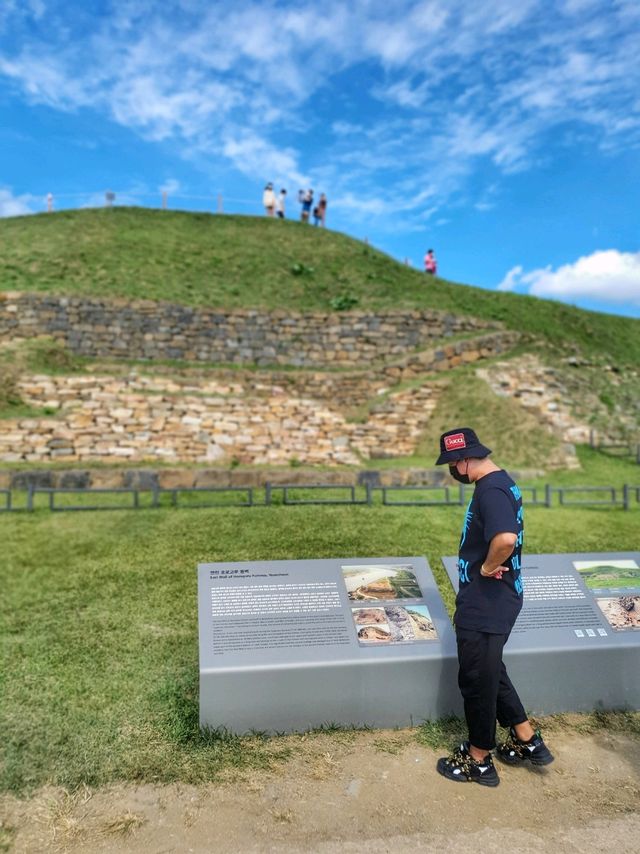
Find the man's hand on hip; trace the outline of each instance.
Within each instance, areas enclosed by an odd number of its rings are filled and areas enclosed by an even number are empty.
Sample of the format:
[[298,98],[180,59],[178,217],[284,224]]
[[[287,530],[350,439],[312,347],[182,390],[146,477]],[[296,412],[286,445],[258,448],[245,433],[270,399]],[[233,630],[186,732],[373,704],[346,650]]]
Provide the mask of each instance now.
[[502,579],[503,572],[506,572],[510,570],[510,568],[506,566],[498,566],[496,569],[489,571],[483,563],[480,570],[481,575],[486,578],[493,578],[498,580]]

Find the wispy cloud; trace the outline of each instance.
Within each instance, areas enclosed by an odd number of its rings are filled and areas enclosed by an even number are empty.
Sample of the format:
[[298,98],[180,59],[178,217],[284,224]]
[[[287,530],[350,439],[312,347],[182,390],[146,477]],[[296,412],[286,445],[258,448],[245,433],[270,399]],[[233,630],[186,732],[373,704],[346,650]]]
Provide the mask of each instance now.
[[0,217],[6,217],[17,216],[34,213],[38,210],[44,210],[46,203],[44,199],[39,199],[31,195],[26,194],[16,196],[9,188],[0,188]]
[[640,307],[640,253],[626,253],[615,250],[604,250],[580,258],[575,262],[561,266],[555,270],[550,267],[540,268],[526,273],[520,265],[512,268],[498,286],[498,290],[524,292],[535,296],[553,298],[567,301],[583,298],[604,302],[624,304]]
[[[183,154],[215,156],[249,177],[306,183],[331,178],[332,194],[355,215],[393,219],[400,210],[424,218],[426,200],[419,193],[429,187],[428,210],[466,191],[469,177],[486,163],[499,175],[533,167],[545,154],[550,131],[561,127],[607,150],[640,145],[640,54],[637,49],[637,0],[563,0],[550,16],[545,0],[487,0],[479,5],[463,0],[399,0],[392,6],[382,0],[328,0],[321,7],[307,0],[289,3],[272,0],[189,0],[102,2],[99,16],[88,5],[59,0],[6,1],[0,15],[0,75],[12,91],[29,102],[67,111],[93,110],[151,141],[178,144]],[[321,117],[323,98],[344,104],[344,116],[324,127]],[[390,168],[397,176],[396,187],[384,189],[385,204],[378,202]],[[474,204],[486,205],[481,186]]]

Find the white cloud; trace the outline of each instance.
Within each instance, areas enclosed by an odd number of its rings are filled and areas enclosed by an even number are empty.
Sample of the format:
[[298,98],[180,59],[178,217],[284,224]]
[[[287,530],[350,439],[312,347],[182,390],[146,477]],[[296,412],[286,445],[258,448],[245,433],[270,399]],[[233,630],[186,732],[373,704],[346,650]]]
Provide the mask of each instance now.
[[[221,158],[252,179],[290,180],[303,185],[318,175],[332,179],[332,196],[343,198],[354,216],[395,218],[399,210],[424,216],[420,194],[426,187],[440,206],[466,189],[468,178],[485,162],[499,175],[529,168],[544,152],[550,130],[572,126],[566,137],[590,139],[606,150],[640,145],[640,54],[636,49],[638,0],[562,0],[551,20],[545,0],[485,0],[484,4],[461,0],[383,0],[327,0],[321,7],[309,0],[235,0],[234,4],[218,0],[103,0],[105,14],[92,17],[79,1],[29,0],[31,5],[5,0],[0,25],[0,74],[27,102],[69,111],[90,109],[154,142],[177,141],[184,156]],[[328,127],[322,127],[323,99],[344,107],[340,116],[334,108]],[[471,204],[486,205],[481,188]],[[309,144],[309,163],[301,153]],[[395,187],[385,186],[391,172]],[[314,147],[314,133],[323,143]]]
[[170,178],[165,181],[160,187],[159,189],[161,193],[167,193],[168,195],[177,194],[180,189],[180,182],[176,179]]
[[35,213],[38,209],[42,211],[46,209],[46,201],[43,199],[38,199],[31,195],[27,194],[16,196],[7,188],[0,188],[0,217],[9,217]]
[[640,253],[627,253],[616,250],[604,250],[582,257],[573,263],[564,265],[554,270],[550,267],[536,269],[526,274],[521,266],[513,267],[498,286],[498,290],[509,291],[523,291],[535,296],[553,298],[568,301],[575,299],[589,299],[605,302],[640,306]]
[[250,176],[260,175],[263,180],[271,180],[277,183],[283,183],[290,181],[301,186],[308,186],[309,178],[299,170],[296,153],[292,150],[280,148],[254,133],[245,131],[236,136],[231,133],[227,134],[221,150],[224,156],[233,162],[236,168],[241,172]]

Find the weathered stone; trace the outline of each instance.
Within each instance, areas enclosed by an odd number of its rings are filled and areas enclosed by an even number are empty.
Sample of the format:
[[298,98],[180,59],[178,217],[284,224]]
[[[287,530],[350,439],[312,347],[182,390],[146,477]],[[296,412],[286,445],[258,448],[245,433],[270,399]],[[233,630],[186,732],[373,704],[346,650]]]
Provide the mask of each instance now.
[[194,487],[196,484],[196,472],[192,469],[183,469],[167,470],[160,469],[157,473],[157,478],[158,486],[163,489],[181,488],[185,489]]
[[199,487],[225,487],[230,485],[230,473],[229,469],[213,469],[212,468],[199,470],[195,473],[194,486]]
[[66,471],[58,474],[55,479],[57,487],[73,489],[86,489],[90,487],[91,483],[91,474],[87,471]]
[[140,470],[128,470],[124,472],[123,481],[123,488],[145,490],[153,490],[157,488],[159,484],[158,479],[158,472],[156,471],[142,469]]

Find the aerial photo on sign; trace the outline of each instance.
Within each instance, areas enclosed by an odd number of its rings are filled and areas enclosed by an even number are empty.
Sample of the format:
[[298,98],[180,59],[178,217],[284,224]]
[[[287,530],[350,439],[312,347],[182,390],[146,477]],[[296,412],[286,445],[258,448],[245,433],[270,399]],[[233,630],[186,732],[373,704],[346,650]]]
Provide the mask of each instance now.
[[574,566],[590,589],[621,588],[640,588],[640,568],[634,559],[605,559],[603,560],[583,560],[573,561]]
[[382,601],[398,599],[422,599],[422,593],[411,565],[363,565],[361,566],[342,566],[342,572],[349,599],[353,601]]
[[[583,579],[587,587],[594,591],[597,604],[611,627],[616,631],[640,629],[640,595],[636,595],[640,584],[640,568],[634,559],[603,559],[601,560],[583,560],[573,561],[575,567]],[[619,595],[612,595],[615,591]]]

